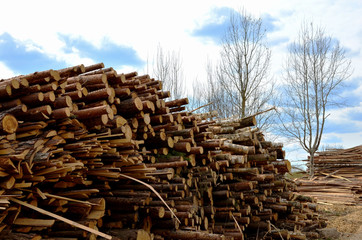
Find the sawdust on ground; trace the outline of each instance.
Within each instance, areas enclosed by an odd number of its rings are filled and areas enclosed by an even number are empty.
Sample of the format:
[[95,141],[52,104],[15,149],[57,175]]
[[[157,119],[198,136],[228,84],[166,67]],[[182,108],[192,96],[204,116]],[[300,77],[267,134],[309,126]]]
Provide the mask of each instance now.
[[340,240],[362,240],[362,206],[349,206],[340,204],[340,205],[334,204],[336,205],[319,205],[319,210],[322,216],[328,219],[328,228],[335,228],[342,233]]

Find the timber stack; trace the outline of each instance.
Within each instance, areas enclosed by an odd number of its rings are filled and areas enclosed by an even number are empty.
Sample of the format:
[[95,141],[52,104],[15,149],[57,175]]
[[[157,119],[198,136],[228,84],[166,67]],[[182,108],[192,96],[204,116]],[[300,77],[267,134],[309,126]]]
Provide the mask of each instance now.
[[297,179],[298,187],[298,192],[302,193],[309,196],[316,197],[319,201],[328,203],[352,205],[362,205],[362,145],[346,149],[334,149],[325,151],[317,152],[315,158],[315,176],[312,180],[304,179]]
[[255,116],[238,119],[215,119],[215,113],[193,114],[186,111],[187,98],[167,101],[171,93],[163,90],[161,81],[153,79],[146,75],[140,76],[135,72],[120,74],[101,63],[89,66],[80,65],[55,71],[51,70],[0,80],[0,239],[190,239],[285,239],[319,238],[314,229],[325,227],[325,220],[319,217],[313,198],[294,194],[295,183],[284,178],[284,173],[290,171],[290,162],[284,159],[283,145],[265,141],[263,134],[256,127]]

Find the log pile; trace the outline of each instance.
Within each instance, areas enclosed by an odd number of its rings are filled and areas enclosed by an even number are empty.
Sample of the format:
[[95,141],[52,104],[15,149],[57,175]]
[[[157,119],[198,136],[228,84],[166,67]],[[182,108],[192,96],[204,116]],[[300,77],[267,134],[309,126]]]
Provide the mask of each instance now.
[[136,72],[121,74],[101,63],[85,67],[81,65],[55,71],[51,70],[0,80],[0,239],[95,239],[99,237],[107,239],[215,239],[296,239],[319,238],[314,229],[325,226],[325,220],[320,218],[312,198],[294,194],[295,184],[283,177],[291,167],[280,144],[265,141],[263,135],[255,126],[255,116],[239,119],[213,119],[216,113],[194,114],[185,111],[188,98],[166,101],[171,93],[162,89],[162,83],[146,75],[138,76]]
[[338,149],[318,152],[315,157],[315,176],[312,181],[305,179],[298,179],[299,186],[298,191],[306,195],[315,197],[320,201],[329,203],[353,205],[362,205],[362,145],[358,146],[347,149]]

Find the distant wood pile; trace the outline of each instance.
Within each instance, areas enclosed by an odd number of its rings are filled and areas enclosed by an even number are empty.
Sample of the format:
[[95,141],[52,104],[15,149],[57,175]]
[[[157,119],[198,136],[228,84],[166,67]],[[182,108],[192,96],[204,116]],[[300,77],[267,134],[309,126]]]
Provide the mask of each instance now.
[[317,197],[319,201],[323,202],[354,205],[356,204],[361,205],[362,203],[362,145],[361,145],[347,149],[340,149],[318,152],[315,158],[315,178],[310,181],[308,180],[300,180],[298,190],[300,192],[307,195]]
[[162,90],[162,83],[146,75],[138,76],[136,72],[121,75],[101,63],[86,67],[81,65],[55,71],[51,70],[0,80],[0,239],[95,239],[99,237],[103,239],[254,239],[295,239],[318,238],[315,229],[325,226],[325,220],[320,218],[312,198],[294,194],[295,184],[283,177],[285,173],[290,171],[290,162],[284,159],[283,145],[265,141],[262,133],[255,127],[256,121],[254,116],[241,119],[213,119],[214,113],[194,114],[184,111],[188,98],[166,101],[171,93]]

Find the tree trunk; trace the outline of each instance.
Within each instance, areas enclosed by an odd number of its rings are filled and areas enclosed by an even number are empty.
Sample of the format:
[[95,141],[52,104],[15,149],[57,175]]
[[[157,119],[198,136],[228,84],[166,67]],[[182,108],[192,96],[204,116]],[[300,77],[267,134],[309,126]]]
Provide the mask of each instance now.
[[309,168],[309,172],[310,178],[313,178],[314,176],[314,152],[312,152],[310,153]]

